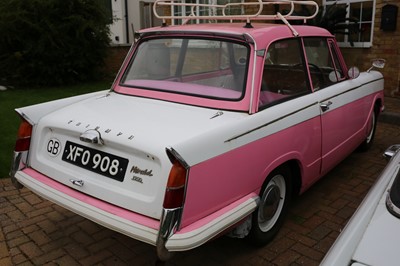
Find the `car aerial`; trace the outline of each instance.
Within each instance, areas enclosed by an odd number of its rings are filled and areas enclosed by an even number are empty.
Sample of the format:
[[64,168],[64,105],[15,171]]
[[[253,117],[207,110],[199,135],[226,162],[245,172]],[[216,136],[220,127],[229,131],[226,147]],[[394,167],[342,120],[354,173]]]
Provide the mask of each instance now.
[[385,156],[391,159],[381,174],[343,230],[322,261],[321,265],[355,265],[359,266],[368,265],[399,265],[397,244],[400,236],[400,167],[400,145],[397,144],[390,147],[385,151]]
[[[159,259],[166,260],[175,251],[190,250],[226,232],[235,237],[246,238],[261,246],[273,238],[281,227],[292,196],[302,193],[357,148],[367,150],[373,140],[377,117],[383,108],[383,75],[377,71],[371,70],[360,73],[356,67],[348,69],[333,35],[321,28],[295,24],[300,20],[310,19],[318,13],[318,5],[311,1],[259,2],[234,3],[222,5],[204,5],[181,3],[177,1],[155,1],[154,8],[155,15],[163,20],[163,26],[140,30],[110,90],[93,93],[16,109],[22,120],[18,133],[10,176],[17,186],[25,186],[43,197],[111,229],[155,246]],[[177,20],[224,20],[229,22],[173,25],[166,23]],[[191,14],[177,17],[166,11],[183,6],[191,8]],[[299,5],[311,9],[311,16],[293,15]],[[237,6],[245,13],[241,15],[229,15],[228,9]],[[196,12],[208,7],[213,14]],[[375,61],[373,66],[380,67],[383,61]],[[266,19],[280,23],[264,23]],[[275,12],[278,5],[284,12]]]

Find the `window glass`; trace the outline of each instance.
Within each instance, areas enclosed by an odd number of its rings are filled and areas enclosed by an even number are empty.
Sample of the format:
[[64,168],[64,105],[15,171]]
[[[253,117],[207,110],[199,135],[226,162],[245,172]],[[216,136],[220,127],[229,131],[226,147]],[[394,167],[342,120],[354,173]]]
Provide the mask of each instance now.
[[324,88],[333,84],[343,79],[344,77],[343,71],[333,42],[329,42],[324,38],[305,38],[304,41],[305,50],[314,91]]
[[128,68],[124,74],[121,84],[123,86],[162,91],[167,91],[172,93],[187,94],[206,97],[233,100],[239,100],[244,94],[248,61],[249,47],[246,45],[223,40],[178,38],[164,38],[160,39],[153,39],[142,42],[138,47],[132,59]]
[[306,93],[310,92],[307,80],[307,75],[303,61],[301,45],[300,44],[299,39],[289,39],[287,40],[278,41],[270,45],[267,51],[264,66],[260,97],[259,103],[260,107],[266,106],[277,103],[303,95]]
[[[332,21],[336,20],[341,21],[336,26],[336,30],[335,34],[340,46],[345,47],[371,47],[372,45],[374,22],[375,8],[376,0],[324,0],[323,3],[326,8],[330,6],[340,8],[345,11],[343,17],[328,18]],[[357,31],[349,31],[348,26],[347,26],[352,20],[358,21],[355,25]],[[339,28],[345,28],[345,30],[341,29]]]

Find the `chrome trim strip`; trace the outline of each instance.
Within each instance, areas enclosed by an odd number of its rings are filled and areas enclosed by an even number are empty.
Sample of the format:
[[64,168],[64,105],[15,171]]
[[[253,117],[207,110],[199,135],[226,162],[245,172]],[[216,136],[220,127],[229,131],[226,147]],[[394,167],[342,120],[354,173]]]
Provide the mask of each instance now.
[[233,137],[229,139],[224,141],[224,143],[227,143],[237,139],[253,132],[270,125],[288,117],[296,113],[300,112],[313,106],[320,103],[316,102],[314,102],[314,103],[289,113],[271,121],[262,125],[247,131],[243,133]]
[[384,79],[383,78],[379,78],[379,79],[372,80],[366,83],[364,83],[358,86],[354,87],[342,92],[335,95],[331,96],[328,98],[321,100],[321,102],[327,101],[331,99],[347,93],[360,88],[363,86],[379,81]]
[[[160,260],[165,261],[170,259],[173,254],[166,249],[166,244],[169,238],[179,229],[181,221],[183,211],[184,201],[181,207],[173,209],[167,209],[163,208],[162,215],[160,222],[160,226],[156,242],[157,255]],[[174,158],[179,161],[186,170],[186,184],[188,179],[190,166],[188,164],[176,150],[171,147],[166,147],[167,156],[168,156],[171,162],[173,162]],[[185,186],[184,200],[186,196],[186,188]]]

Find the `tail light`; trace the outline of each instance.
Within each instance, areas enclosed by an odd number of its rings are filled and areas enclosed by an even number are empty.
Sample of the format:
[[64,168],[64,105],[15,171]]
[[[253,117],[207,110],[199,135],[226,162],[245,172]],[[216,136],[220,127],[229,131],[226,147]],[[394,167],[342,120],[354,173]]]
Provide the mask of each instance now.
[[22,120],[18,131],[17,138],[15,146],[15,150],[16,152],[20,152],[29,150],[30,143],[32,131],[32,125],[28,122],[26,120]]
[[[173,164],[169,174],[166,190],[165,194],[163,207],[167,209],[172,209],[182,207],[184,202],[186,182],[187,180],[188,167],[182,160],[178,160],[175,156],[178,154],[171,155],[173,154],[169,153],[169,156]],[[170,152],[173,150],[169,150]]]

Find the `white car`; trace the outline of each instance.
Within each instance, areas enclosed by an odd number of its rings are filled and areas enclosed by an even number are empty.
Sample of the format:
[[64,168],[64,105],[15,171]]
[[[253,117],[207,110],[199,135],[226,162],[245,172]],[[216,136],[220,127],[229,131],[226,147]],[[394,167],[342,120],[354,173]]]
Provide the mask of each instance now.
[[[304,5],[318,14],[317,3],[309,1],[282,1],[283,9],[292,10],[285,14],[261,15],[263,10],[275,10],[277,3],[260,1],[222,5],[207,5],[185,4],[174,1],[155,1],[155,9],[192,7],[192,14],[179,18],[200,20],[211,19],[235,20],[235,23],[209,23],[159,27],[140,31],[139,38],[130,51],[110,90],[17,109],[22,121],[17,140],[11,177],[16,184],[22,184],[46,198],[94,221],[139,240],[156,246],[160,259],[167,259],[171,251],[182,251],[194,248],[235,227],[231,235],[250,238],[255,244],[265,244],[275,236],[282,224],[292,195],[302,193],[358,147],[368,149],[372,144],[377,118],[383,108],[383,94],[384,82],[382,74],[374,70],[359,73],[356,68],[348,69],[332,34],[321,28],[302,25],[291,25],[289,21],[301,19],[292,14],[296,5]],[[255,11],[247,15],[228,15],[225,11],[235,5]],[[223,10],[211,16],[193,14],[206,7]],[[278,19],[285,23],[258,23],[260,19]],[[178,19],[173,16],[158,16],[166,21]],[[382,61],[375,61],[374,65],[381,68]]]
[[362,202],[323,260],[321,264],[325,266],[332,265],[343,265],[362,266],[373,265],[398,266],[400,261],[398,257],[400,232],[400,145],[393,145],[385,151],[385,156],[392,158]]

